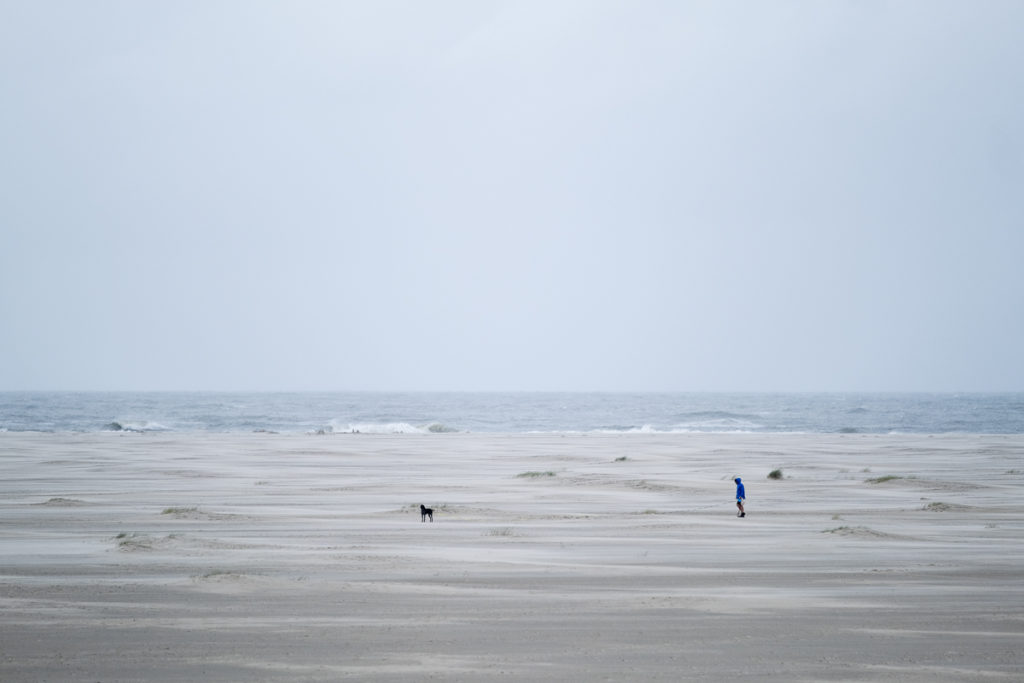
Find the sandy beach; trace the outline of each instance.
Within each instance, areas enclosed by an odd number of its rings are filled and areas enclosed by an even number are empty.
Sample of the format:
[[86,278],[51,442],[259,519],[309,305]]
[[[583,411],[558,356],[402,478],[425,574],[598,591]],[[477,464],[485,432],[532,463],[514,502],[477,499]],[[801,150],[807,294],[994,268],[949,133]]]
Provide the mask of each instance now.
[[[497,435],[53,434],[4,433],[0,435],[0,681],[489,681],[1020,681],[1024,675],[1024,437],[991,435]],[[747,518],[736,518],[731,477],[739,474],[747,485]],[[420,503],[435,508],[435,523],[420,522]]]

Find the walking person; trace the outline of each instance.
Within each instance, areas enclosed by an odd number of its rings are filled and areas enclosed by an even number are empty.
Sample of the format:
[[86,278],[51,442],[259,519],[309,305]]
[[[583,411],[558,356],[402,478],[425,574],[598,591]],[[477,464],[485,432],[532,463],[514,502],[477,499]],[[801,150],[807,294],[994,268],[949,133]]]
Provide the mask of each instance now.
[[741,518],[745,517],[744,505],[745,495],[745,488],[740,477],[736,476],[734,480],[736,484],[736,503],[738,510],[737,516]]

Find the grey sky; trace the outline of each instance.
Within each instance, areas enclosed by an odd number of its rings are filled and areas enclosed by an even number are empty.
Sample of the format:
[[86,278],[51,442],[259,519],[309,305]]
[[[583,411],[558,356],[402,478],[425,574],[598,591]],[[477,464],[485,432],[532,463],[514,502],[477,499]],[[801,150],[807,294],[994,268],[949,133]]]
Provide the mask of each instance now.
[[863,390],[1024,390],[1024,3],[1015,1],[580,2],[147,2],[0,0],[0,389]]

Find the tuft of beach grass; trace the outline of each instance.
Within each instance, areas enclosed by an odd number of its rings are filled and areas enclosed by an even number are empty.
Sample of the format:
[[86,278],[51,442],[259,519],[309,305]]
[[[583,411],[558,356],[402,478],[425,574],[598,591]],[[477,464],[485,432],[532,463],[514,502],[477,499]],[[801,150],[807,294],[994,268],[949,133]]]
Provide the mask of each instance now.
[[895,480],[903,479],[904,477],[896,475],[886,475],[878,477],[866,479],[866,483],[877,484],[884,483]]
[[164,509],[161,514],[167,515],[176,514],[187,514],[197,512],[197,507],[170,507]]

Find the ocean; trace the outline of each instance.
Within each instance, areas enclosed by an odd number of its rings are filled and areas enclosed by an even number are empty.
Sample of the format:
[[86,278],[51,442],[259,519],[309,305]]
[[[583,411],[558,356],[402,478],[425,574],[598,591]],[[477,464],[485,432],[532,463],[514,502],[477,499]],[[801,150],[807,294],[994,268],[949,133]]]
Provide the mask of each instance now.
[[412,433],[798,433],[933,434],[954,433],[1024,434],[1024,393],[903,394],[891,393],[368,393],[0,392],[0,432],[133,432]]

